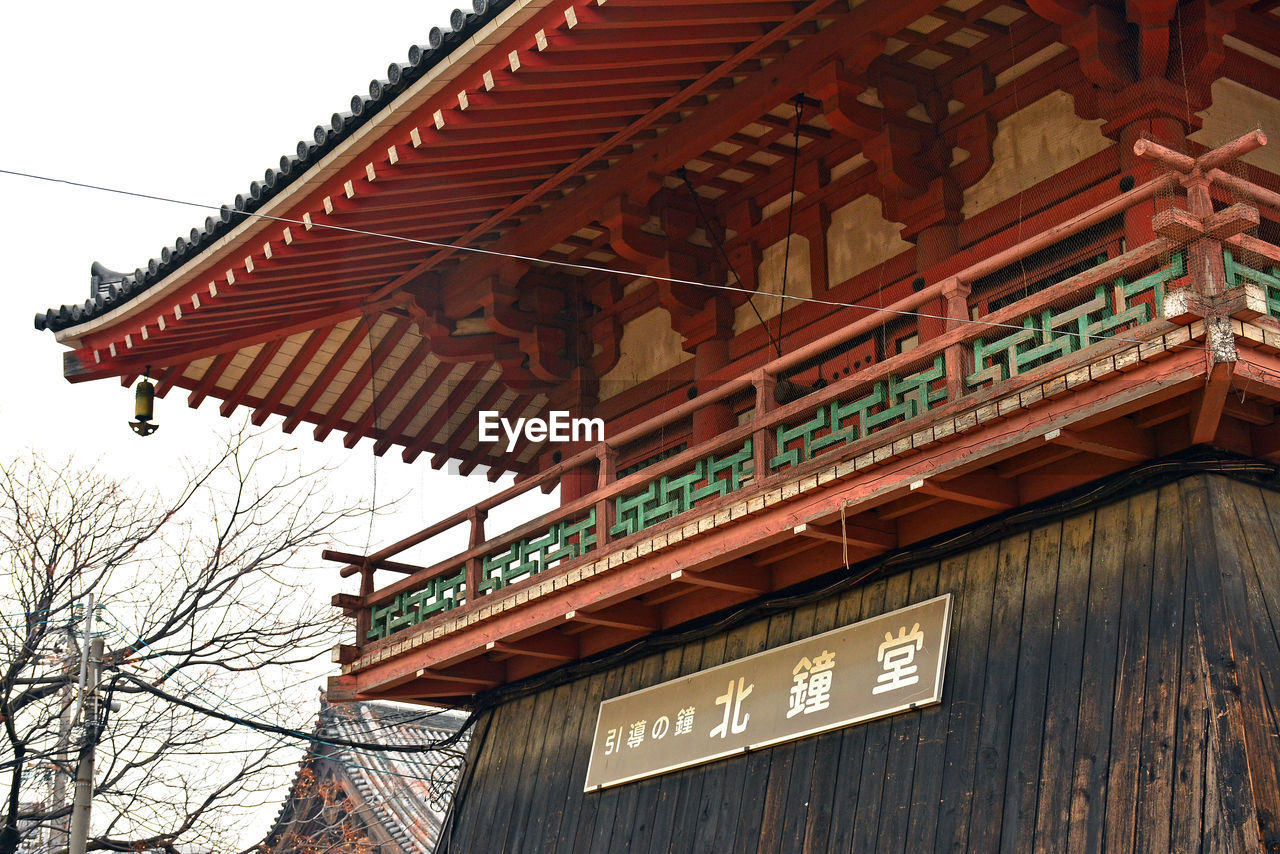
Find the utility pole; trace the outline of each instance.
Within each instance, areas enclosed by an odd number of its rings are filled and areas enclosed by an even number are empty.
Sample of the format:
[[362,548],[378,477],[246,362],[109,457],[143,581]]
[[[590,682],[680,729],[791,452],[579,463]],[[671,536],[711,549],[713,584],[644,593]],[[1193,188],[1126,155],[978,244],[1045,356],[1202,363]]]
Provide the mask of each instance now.
[[80,673],[80,690],[76,718],[84,721],[84,736],[80,749],[74,787],[68,850],[69,854],[85,854],[88,834],[93,789],[95,752],[98,735],[97,685],[99,681],[104,647],[103,639],[91,637],[92,629],[93,599],[90,595],[86,614]]
[[[50,802],[51,809],[56,812],[61,810],[65,804],[70,775],[68,771],[70,760],[69,756],[73,709],[76,701],[75,686],[72,680],[74,662],[73,653],[77,648],[75,617],[68,620],[65,628],[66,646],[62,654],[62,674],[65,680],[61,693],[58,735],[53,772],[53,781]],[[49,836],[50,850],[65,850],[69,836],[69,822],[65,816],[54,820]]]

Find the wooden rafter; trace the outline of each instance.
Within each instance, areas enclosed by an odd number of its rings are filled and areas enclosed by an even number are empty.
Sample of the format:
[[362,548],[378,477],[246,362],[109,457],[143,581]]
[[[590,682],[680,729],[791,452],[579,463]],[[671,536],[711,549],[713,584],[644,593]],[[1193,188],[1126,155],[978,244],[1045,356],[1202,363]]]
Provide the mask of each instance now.
[[430,353],[431,347],[429,338],[422,337],[383,388],[378,389],[370,406],[347,430],[343,440],[344,447],[353,448],[375,425],[380,413],[385,412],[407,382],[414,375]]
[[439,363],[426,378],[403,408],[399,411],[386,430],[376,431],[381,433],[374,446],[374,454],[381,457],[395,441],[404,441],[403,434],[406,429],[439,386],[453,373],[456,365],[452,363]]
[[230,364],[234,354],[230,353],[222,353],[215,357],[212,363],[205,371],[200,381],[188,396],[188,405],[192,408],[197,408],[209,394]]
[[444,426],[452,415],[461,407],[466,398],[489,369],[489,364],[477,363],[471,366],[463,377],[450,392],[442,405],[429,418],[427,422],[412,441],[402,452],[402,459],[409,464],[436,439],[436,432]]
[[243,374],[235,386],[219,408],[220,414],[224,417],[229,417],[244,400],[264,371],[278,352],[286,339],[282,338],[277,338],[264,344],[256,355],[253,361]]
[[292,432],[304,417],[310,414],[316,403],[336,377],[338,373],[351,357],[369,333],[369,321],[363,317],[354,324],[344,339],[318,376],[308,387],[301,399],[292,407],[283,424],[284,432]]
[[[465,424],[454,431],[438,452],[433,455],[430,463],[433,469],[441,469],[449,458],[456,456],[462,445],[474,434],[478,435],[478,421],[474,427]],[[473,409],[477,412],[488,410],[494,406],[505,390],[504,386],[499,382],[494,382],[486,391]]]
[[340,396],[314,430],[314,438],[318,441],[323,441],[365,388],[373,382],[377,371],[407,333],[410,323],[408,318],[397,318],[383,336],[382,340],[374,347],[368,359],[363,363],[353,379],[347,383]]
[[251,416],[251,423],[260,427],[283,399],[324,342],[330,335],[335,327],[330,326],[313,330],[308,336],[281,375]]

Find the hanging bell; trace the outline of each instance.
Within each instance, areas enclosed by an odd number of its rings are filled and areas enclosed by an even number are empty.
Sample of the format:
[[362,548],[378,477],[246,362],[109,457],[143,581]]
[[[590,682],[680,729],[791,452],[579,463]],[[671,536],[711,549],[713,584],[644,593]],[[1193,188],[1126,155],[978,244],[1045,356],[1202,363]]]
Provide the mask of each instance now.
[[151,422],[154,416],[154,386],[149,379],[145,378],[139,381],[135,389],[135,421],[128,422],[131,429],[140,436],[146,437],[159,429],[159,425]]

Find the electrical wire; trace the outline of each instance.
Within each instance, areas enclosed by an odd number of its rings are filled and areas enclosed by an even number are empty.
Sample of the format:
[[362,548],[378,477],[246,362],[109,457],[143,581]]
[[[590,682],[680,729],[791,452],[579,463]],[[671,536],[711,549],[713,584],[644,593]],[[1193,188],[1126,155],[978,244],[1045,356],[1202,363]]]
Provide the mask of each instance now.
[[[1095,483],[1085,485],[1016,510],[853,565],[851,573],[831,580],[831,572],[803,584],[791,593],[760,599],[708,622],[697,621],[689,627],[652,634],[625,647],[477,695],[473,708],[478,714],[497,706],[634,660],[645,655],[690,643],[774,612],[821,601],[894,568],[928,563],[963,548],[972,548],[996,538],[1028,529],[1046,518],[1079,512],[1145,488],[1152,488],[1198,472],[1217,473],[1276,489],[1280,479],[1280,466],[1217,451],[1194,448],[1171,457],[1144,463]],[[989,438],[965,446],[969,448],[995,441]]]
[[[255,713],[209,689],[207,685],[191,678],[181,671],[173,668],[162,672],[162,678],[178,675],[192,683],[196,689],[203,690],[213,695],[214,699],[239,710],[242,714],[256,717]],[[110,625],[123,642],[132,646],[140,643],[160,656],[160,652],[151,647],[146,641],[140,638],[134,641],[129,641],[127,632],[119,622],[104,609],[103,613],[104,621]],[[342,747],[359,751],[350,744],[339,744],[320,737],[318,733],[306,736],[310,739],[329,746]],[[407,723],[414,723],[444,713],[441,711],[424,713],[418,718]],[[264,727],[273,727],[278,726],[261,720],[255,721],[247,717],[243,719],[247,724],[259,724]],[[470,721],[466,721],[459,729],[460,734],[470,726]],[[293,733],[301,733],[298,729]]]
[[363,742],[334,737],[319,738],[316,734],[264,722],[254,721],[206,707],[158,688],[142,678],[116,667],[115,671],[120,677],[132,683],[144,691],[173,704],[178,705],[200,714],[254,730],[306,741],[314,741],[331,746],[382,753],[386,752],[405,753],[425,753],[455,746],[464,736],[465,731],[472,723],[471,718],[456,732],[442,739],[419,745],[400,745],[372,742]]
[[[688,176],[688,169],[682,166],[675,173],[684,183],[694,203],[696,211],[709,238],[713,243],[736,282],[742,283],[743,279],[724,247],[723,235],[717,234],[702,206],[700,198]],[[782,353],[780,342],[775,339],[754,301],[754,294],[759,292],[738,289],[753,295],[748,297],[748,303],[779,357]]]
[[[300,748],[308,755],[372,774],[393,776],[418,782],[437,784],[438,780],[381,767],[374,767],[345,759],[340,756],[321,752],[313,747],[304,745]],[[212,694],[217,701],[237,709],[247,715],[255,715],[242,706],[214,692],[206,685],[191,678],[180,670],[170,669],[161,672],[165,678],[176,675],[185,679],[197,689]],[[145,640],[129,641],[127,632],[115,618],[103,609],[103,621],[109,625],[123,642],[131,645],[140,643],[155,651]],[[308,744],[314,744],[339,747],[320,735],[319,724],[315,733],[308,737]],[[416,724],[421,720],[441,714],[443,710],[426,713],[402,724],[407,725]],[[373,758],[375,754],[351,747],[343,747],[354,755]],[[268,732],[262,733],[284,745],[287,737]],[[458,728],[459,741],[470,727],[470,720]],[[112,686],[114,691],[115,681],[113,677]],[[450,748],[439,748],[446,751]],[[430,750],[423,752],[437,752]]]
[[[323,223],[310,223],[310,227],[330,229],[352,234],[405,242],[450,251],[459,251],[578,270],[744,294],[750,298],[759,293],[748,288],[618,269],[604,266],[542,258],[459,244],[453,244]],[[938,320],[1000,329],[1040,331],[1017,323],[989,321],[977,318],[958,318],[918,311],[904,310],[782,293],[780,299],[838,308],[848,308],[917,318]],[[222,206],[217,206],[24,172],[0,168],[0,173],[81,188],[194,207],[220,210]],[[1137,344],[1151,343],[1147,340],[1122,338],[1118,336],[1068,331],[1059,331],[1060,335],[1073,337],[1079,340],[1111,340]],[[237,215],[297,225],[309,225],[301,220],[243,211],[232,211]],[[766,324],[760,320],[775,349],[781,355],[781,348]],[[1180,344],[1180,348],[1205,349],[1198,345]]]

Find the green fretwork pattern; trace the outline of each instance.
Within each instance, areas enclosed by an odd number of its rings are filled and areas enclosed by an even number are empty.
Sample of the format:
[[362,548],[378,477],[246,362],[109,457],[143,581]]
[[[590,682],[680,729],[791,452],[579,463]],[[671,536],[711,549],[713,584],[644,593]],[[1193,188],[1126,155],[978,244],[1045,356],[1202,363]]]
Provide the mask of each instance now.
[[[1041,366],[1159,316],[1167,283],[1185,274],[1185,258],[1178,253],[1167,267],[1130,283],[1123,278],[1098,287],[1087,301],[1056,313],[1050,309],[1025,317],[1017,330],[994,340],[978,339],[972,344],[974,371],[965,378],[969,388],[985,387]],[[879,381],[854,400],[834,400],[822,405],[804,422],[776,427],[778,452],[768,463],[772,472],[805,462],[833,446],[849,444],[885,428],[911,419],[947,401],[945,361],[941,353],[930,366],[914,374]],[[628,536],[685,512],[703,501],[735,492],[753,477],[753,442],[748,438],[740,448],[722,456],[708,455],[684,473],[655,478],[643,491],[615,499],[616,523],[609,529],[612,536]],[[595,509],[582,518],[553,524],[544,534],[515,542],[504,551],[483,558],[477,596],[492,592],[589,552],[598,542]],[[390,604],[373,608],[368,640],[377,640],[465,603],[465,568],[456,573],[434,578],[420,591],[401,594]],[[1280,268],[1264,272],[1245,267],[1226,252],[1224,258],[1229,286],[1252,280],[1266,288],[1269,313],[1280,318]]]
[[1265,289],[1268,315],[1280,318],[1280,267],[1273,265],[1265,272],[1248,267],[1236,261],[1230,251],[1224,251],[1224,266],[1228,288],[1237,286],[1245,281],[1255,282]]
[[692,470],[678,475],[666,475],[651,481],[645,491],[618,498],[615,503],[616,522],[609,530],[612,536],[626,536],[677,515],[710,498],[725,495],[738,489],[751,475],[753,454],[752,441],[748,438],[741,448],[723,456],[712,455],[697,461]]
[[455,608],[464,601],[465,569],[460,569],[457,574],[441,576],[431,579],[422,590],[398,594],[392,602],[384,606],[372,608],[371,626],[367,634],[368,641],[384,638],[395,632],[421,622],[435,613]]
[[929,368],[905,377],[893,377],[875,384],[866,395],[847,402],[835,400],[819,408],[813,418],[793,426],[781,425],[775,430],[779,453],[770,460],[771,469],[778,470],[810,459],[833,445],[851,443],[878,430],[915,416],[934,407],[946,398],[944,358],[940,354]]
[[1183,275],[1185,267],[1182,255],[1175,255],[1169,266],[1130,283],[1120,277],[1110,285],[1098,285],[1092,298],[1078,305],[1056,312],[1051,308],[1024,318],[1018,330],[990,342],[980,337],[973,344],[974,371],[965,379],[970,388],[983,387],[1021,374],[1059,359],[1124,330],[1155,319],[1161,309],[1166,282]]
[[518,540],[506,550],[483,558],[477,593],[482,594],[501,589],[519,580],[542,572],[561,562],[578,557],[589,551],[597,542],[595,532],[596,516],[594,507],[586,516],[578,520],[555,523],[543,535]]

